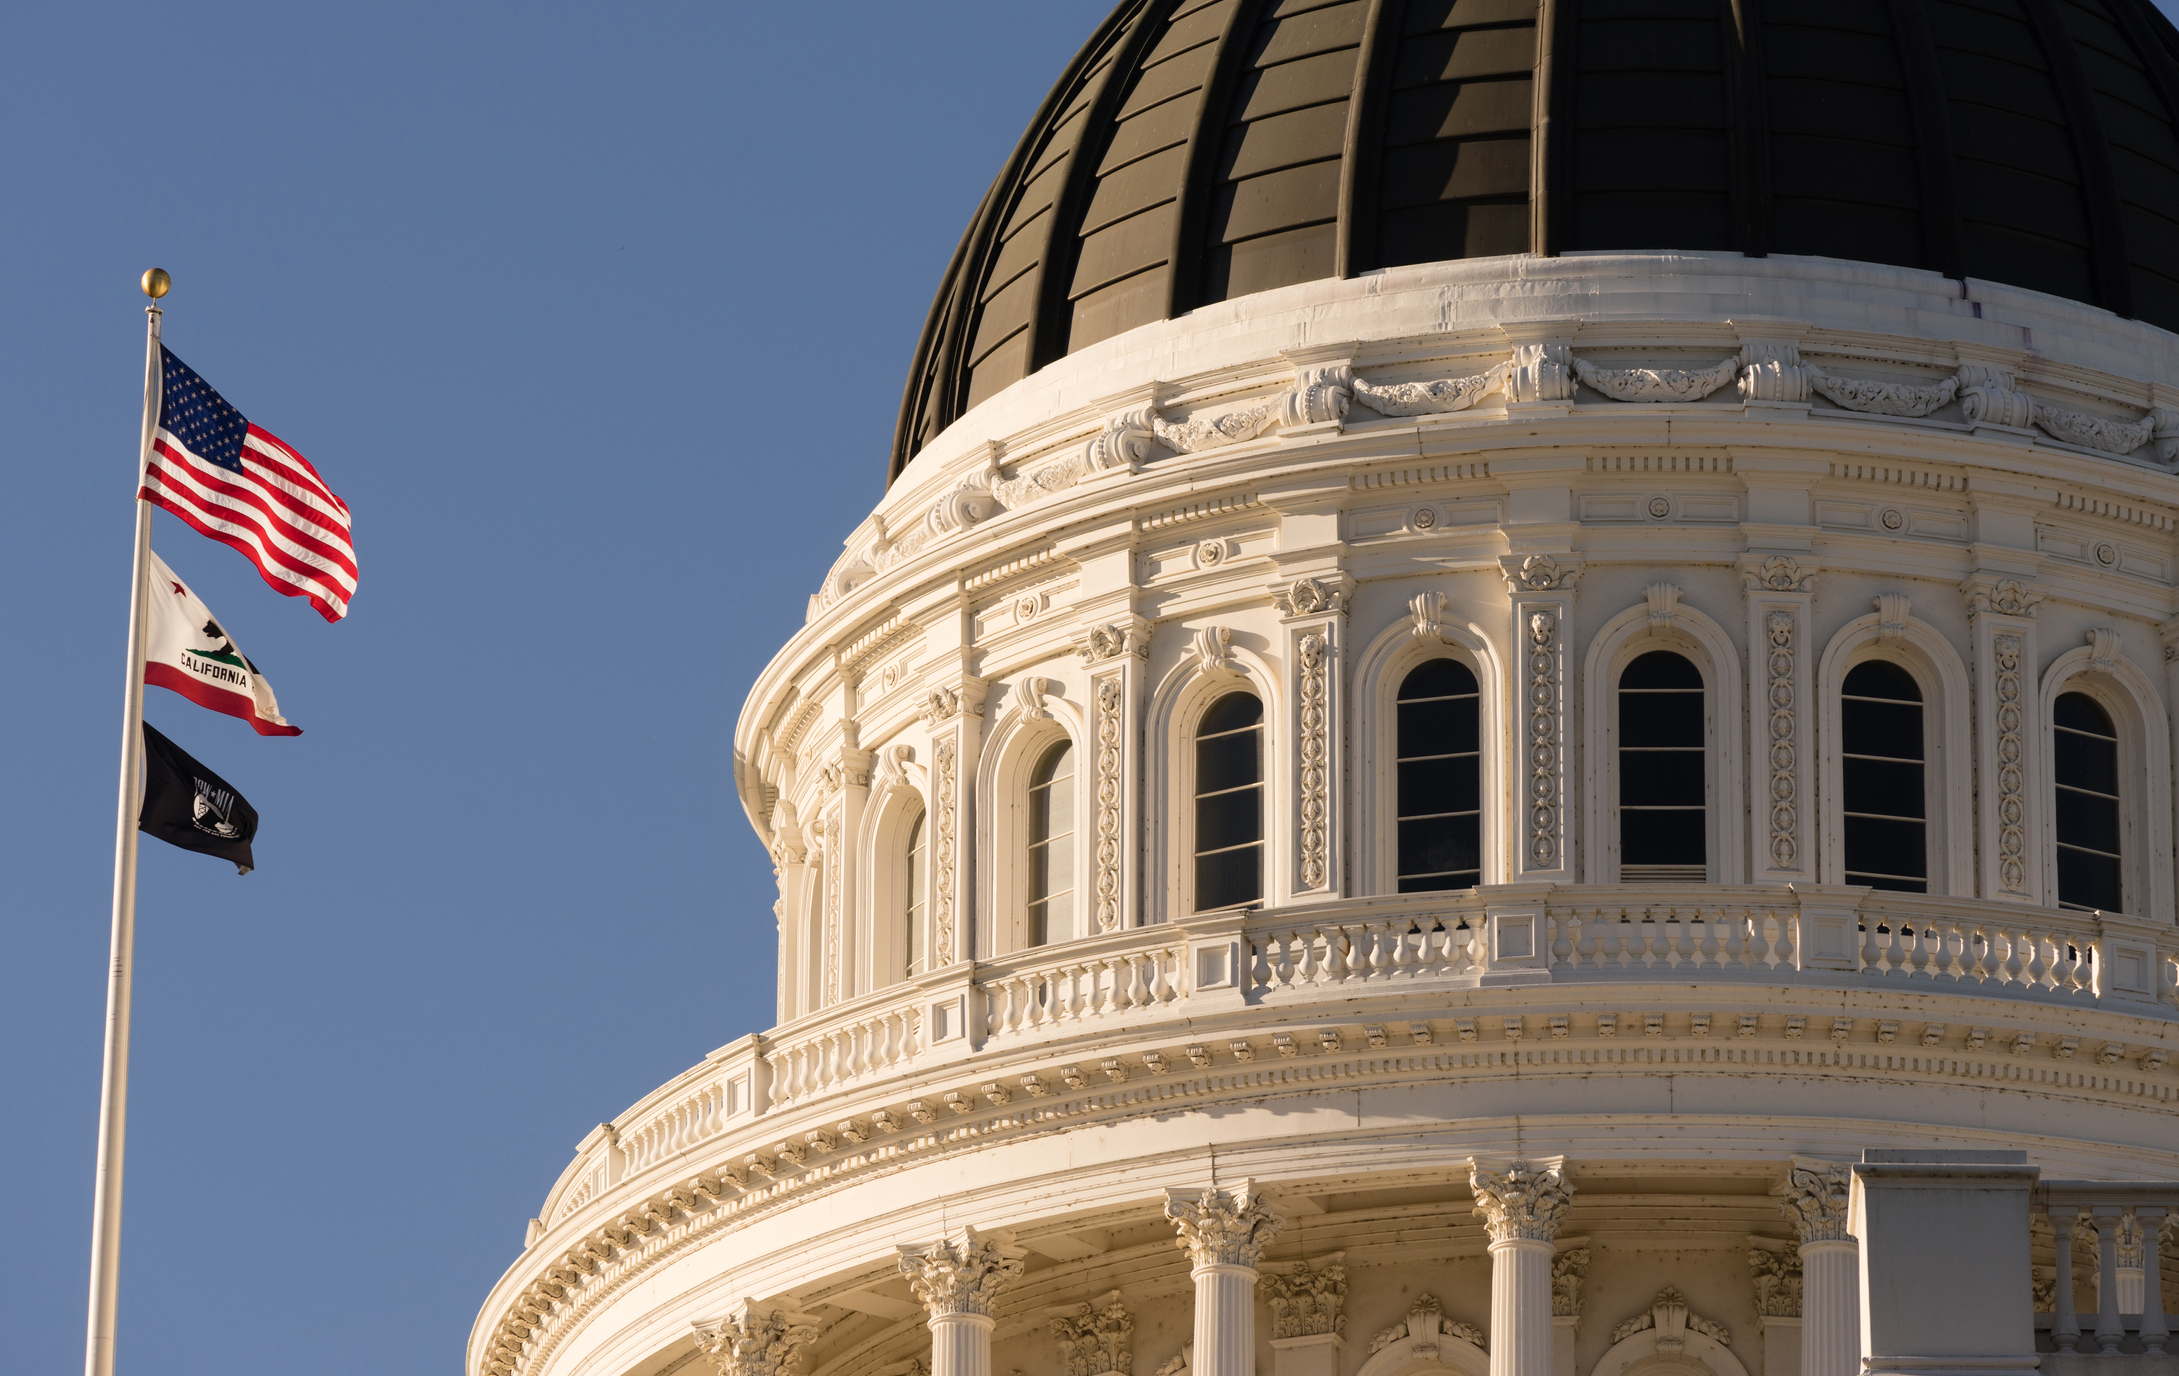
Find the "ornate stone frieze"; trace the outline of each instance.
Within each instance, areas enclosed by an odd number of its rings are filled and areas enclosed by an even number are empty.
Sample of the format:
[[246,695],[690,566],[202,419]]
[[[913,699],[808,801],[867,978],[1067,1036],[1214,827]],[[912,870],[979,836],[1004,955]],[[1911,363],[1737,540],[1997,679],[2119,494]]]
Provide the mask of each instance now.
[[1238,1188],[1226,1192],[1213,1187],[1197,1191],[1168,1190],[1164,1214],[1180,1230],[1178,1245],[1188,1253],[1193,1267],[1218,1265],[1256,1267],[1263,1250],[1283,1228],[1284,1218],[1256,1192],[1252,1181],[1244,1180]]
[[1549,869],[1558,864],[1560,823],[1558,713],[1559,677],[1557,644],[1558,617],[1550,611],[1536,611],[1528,618],[1524,676],[1528,700],[1527,724],[1529,777],[1528,782],[1527,851],[1532,868]]
[[1590,1262],[1590,1251],[1584,1247],[1573,1247],[1559,1252],[1553,1257],[1551,1271],[1554,1316],[1579,1317],[1579,1293]]
[[1368,1354],[1373,1356],[1396,1343],[1406,1340],[1413,1340],[1412,1354],[1426,1361],[1438,1361],[1437,1341],[1442,1335],[1459,1338],[1487,1350],[1487,1338],[1483,1330],[1471,1324],[1445,1318],[1440,1300],[1424,1292],[1418,1295],[1406,1319],[1375,1334],[1368,1347]]
[[983,1233],[971,1227],[921,1247],[898,1247],[898,1268],[908,1279],[912,1293],[934,1318],[949,1315],[991,1316],[995,1297],[1022,1275],[1026,1249],[1014,1244],[1010,1232]]
[[1625,402],[1690,402],[1699,400],[1734,382],[1740,370],[1740,358],[1737,354],[1707,368],[1690,370],[1665,370],[1636,368],[1602,369],[1576,355],[1571,362],[1580,383],[1612,399]]
[[1324,636],[1311,632],[1299,638],[1297,673],[1299,781],[1299,851],[1302,887],[1306,890],[1322,889],[1327,881],[1329,786],[1329,650]]
[[1131,653],[1138,657],[1147,658],[1149,652],[1148,637],[1137,629],[1113,624],[1092,626],[1074,647],[1078,657],[1085,666],[1100,663]]
[[1257,1289],[1267,1297],[1272,1315],[1272,1335],[1273,1339],[1341,1333],[1344,1323],[1343,1304],[1347,1289],[1346,1273],[1340,1261],[1332,1260],[1313,1267],[1304,1260],[1290,1271],[1261,1277]]
[[1518,1239],[1550,1242],[1556,1235],[1574,1191],[1561,1165],[1517,1161],[1500,1170],[1489,1169],[1470,1159],[1470,1184],[1475,1196],[1475,1213],[1484,1219],[1488,1235],[1493,1242]]
[[1280,403],[1272,401],[1213,417],[1201,417],[1177,424],[1152,416],[1152,428],[1157,438],[1178,453],[1187,454],[1238,444],[1255,438],[1278,423]]
[[1117,930],[1125,923],[1121,912],[1123,847],[1122,839],[1125,726],[1125,690],[1122,676],[1116,674],[1098,679],[1095,689],[1096,849],[1094,882],[1096,919],[1100,933]]
[[1798,1228],[1801,1243],[1848,1240],[1847,1217],[1851,1173],[1846,1166],[1796,1156],[1792,1159],[1785,1181],[1772,1192],[1780,1200],[1782,1212]]
[[733,1307],[728,1317],[715,1323],[693,1325],[697,1347],[721,1376],[791,1376],[803,1349],[818,1336],[820,1318],[745,1299]]
[[1813,568],[1805,568],[1792,557],[1774,554],[1758,563],[1750,562],[1742,566],[1742,581],[1745,589],[1784,593],[1789,592],[1812,592],[1817,576]]
[[1562,563],[1549,554],[1533,554],[1522,557],[1505,556],[1499,561],[1510,590],[1515,593],[1538,593],[1572,588],[1578,581],[1583,568],[1577,559]]
[[1071,1306],[1073,1313],[1055,1315],[1050,1326],[1058,1345],[1065,1376],[1105,1376],[1109,1373],[1133,1376],[1132,1336],[1135,1321],[1125,1306],[1120,1291],[1114,1290],[1085,1304]]
[[1971,617],[1987,612],[2034,619],[2044,598],[2040,592],[2028,589],[2017,579],[2002,579],[1985,583],[1970,581],[1966,588]]
[[1960,384],[1958,377],[1946,377],[1930,385],[1853,379],[1827,373],[1814,365],[1805,365],[1809,388],[1847,410],[1862,413],[1915,418],[1928,415],[1955,400]]
[[1671,1354],[1684,1351],[1686,1333],[1695,1332],[1729,1347],[1731,1340],[1730,1330],[1723,1325],[1694,1314],[1690,1309],[1686,1297],[1675,1288],[1669,1286],[1658,1292],[1649,1310],[1625,1321],[1612,1331],[1611,1340],[1614,1345],[1640,1332],[1654,1328],[1657,1333],[1657,1348],[1660,1353]]
[[2129,423],[2036,403],[2031,411],[2034,424],[2054,437],[2075,445],[2118,455],[2130,454],[2149,443],[2157,430],[2157,418],[2153,414],[2144,416],[2139,422]]
[[1352,384],[1353,398],[1388,418],[1457,412],[1468,409],[1484,397],[1504,387],[1511,368],[1510,363],[1502,362],[1479,374],[1418,383],[1373,384],[1356,377]]
[[1766,665],[1767,740],[1770,804],[1769,855],[1773,869],[1790,870],[1798,868],[1798,774],[1796,713],[1795,634],[1797,619],[1790,611],[1772,610],[1764,618]]
[[1802,1312],[1803,1263],[1797,1251],[1778,1251],[1758,1247],[1749,1249],[1747,1257],[1758,1316],[1799,1317]]
[[935,816],[931,844],[933,883],[931,902],[934,932],[932,961],[934,968],[952,964],[956,960],[955,879],[958,810],[958,744],[950,735],[939,740],[934,747],[933,787]]
[[1352,582],[1343,575],[1298,578],[1292,584],[1273,589],[1273,599],[1282,616],[1289,618],[1319,615],[1325,613],[1344,614]]
[[1997,635],[1993,645],[1995,666],[1993,697],[1995,703],[1998,843],[1997,870],[2000,889],[2010,895],[2027,893],[2024,772],[2025,764],[2024,708],[2022,700],[2023,640],[2019,634],[2008,632]]

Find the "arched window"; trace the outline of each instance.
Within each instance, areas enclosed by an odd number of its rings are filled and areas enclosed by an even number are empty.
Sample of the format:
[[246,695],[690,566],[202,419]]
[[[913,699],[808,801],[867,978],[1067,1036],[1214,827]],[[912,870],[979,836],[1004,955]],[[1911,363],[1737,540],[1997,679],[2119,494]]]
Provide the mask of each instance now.
[[1398,892],[1413,892],[1467,888],[1479,884],[1481,851],[1479,689],[1473,672],[1459,661],[1441,658],[1424,663],[1404,677],[1397,697],[1396,796]]
[[2062,907],[2123,912],[2118,738],[2107,709],[2086,693],[2061,693],[2054,705],[2053,730],[2059,903]]
[[1031,774],[1029,793],[1027,945],[1040,947],[1071,928],[1073,909],[1074,764],[1072,742],[1063,741],[1047,748]]
[[1263,792],[1262,703],[1252,694],[1238,691],[1221,697],[1208,708],[1198,726],[1195,747],[1195,877],[1194,908],[1200,912],[1252,902],[1262,896]]
[[905,919],[906,923],[906,952],[905,975],[911,979],[924,972],[924,926],[927,910],[927,871],[926,814],[919,810],[909,828],[907,846]]
[[1682,655],[1660,650],[1639,655],[1622,671],[1617,688],[1620,878],[1630,882],[1702,882],[1707,876],[1707,795],[1705,689],[1699,670]]
[[1868,661],[1853,668],[1843,680],[1840,709],[1844,882],[1891,890],[1926,893],[1928,886],[1926,819],[1924,705],[1919,684],[1905,668],[1887,661]]

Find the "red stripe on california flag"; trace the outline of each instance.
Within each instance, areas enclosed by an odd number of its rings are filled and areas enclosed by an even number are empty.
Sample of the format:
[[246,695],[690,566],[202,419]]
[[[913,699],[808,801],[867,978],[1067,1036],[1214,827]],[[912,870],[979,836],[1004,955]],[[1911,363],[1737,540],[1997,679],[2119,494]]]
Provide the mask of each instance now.
[[246,473],[240,482],[230,470],[196,461],[186,453],[162,442],[155,445],[155,451],[173,464],[160,466],[167,475],[192,489],[207,512],[219,507],[274,536],[291,563],[340,576],[352,587],[354,578],[353,553],[344,533],[300,524],[275,507],[263,482]]
[[153,662],[145,665],[145,683],[174,691],[203,707],[243,719],[263,736],[290,736],[303,734],[299,728],[267,722],[257,717],[255,700],[249,696],[222,689],[192,677],[169,665]]

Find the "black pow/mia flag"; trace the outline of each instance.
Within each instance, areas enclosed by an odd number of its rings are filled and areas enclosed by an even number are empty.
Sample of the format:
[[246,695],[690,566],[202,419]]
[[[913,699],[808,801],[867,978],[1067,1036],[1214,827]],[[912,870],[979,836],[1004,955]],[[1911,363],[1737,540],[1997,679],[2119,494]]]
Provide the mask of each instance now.
[[181,848],[227,859],[235,864],[239,874],[247,874],[254,866],[251,844],[258,826],[258,814],[231,785],[187,754],[147,722],[143,727],[145,743],[145,787],[139,830]]

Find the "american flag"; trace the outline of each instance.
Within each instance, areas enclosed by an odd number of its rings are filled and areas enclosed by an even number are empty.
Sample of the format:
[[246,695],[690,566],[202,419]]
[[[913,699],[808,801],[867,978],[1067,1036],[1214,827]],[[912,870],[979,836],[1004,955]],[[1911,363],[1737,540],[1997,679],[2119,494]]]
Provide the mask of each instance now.
[[250,559],[270,585],[287,596],[304,596],[330,622],[344,617],[356,586],[357,566],[350,536],[350,511],[306,459],[268,432],[250,422],[162,344],[163,381],[160,412],[151,460],[139,495],[178,516],[206,536],[230,545]]

